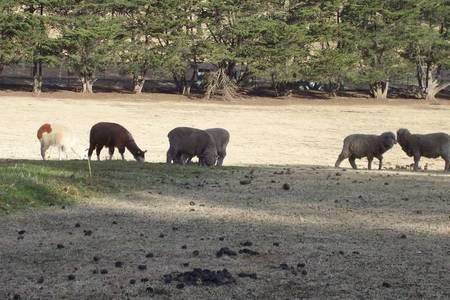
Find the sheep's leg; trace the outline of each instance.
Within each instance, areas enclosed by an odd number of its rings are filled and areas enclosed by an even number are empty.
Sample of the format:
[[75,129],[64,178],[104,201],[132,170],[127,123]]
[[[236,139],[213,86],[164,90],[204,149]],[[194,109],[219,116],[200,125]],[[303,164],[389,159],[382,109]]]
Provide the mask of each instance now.
[[445,162],[444,172],[449,171],[450,167],[450,161],[449,157],[445,156],[442,156]]
[[183,154],[181,152],[177,152],[175,156],[175,160],[177,164],[185,165],[185,161],[183,159]]
[[68,157],[67,148],[63,145],[60,146],[60,151],[64,154],[65,158],[65,160],[68,160]]
[[384,156],[381,155],[377,156],[378,161],[379,159],[379,168],[377,169],[381,170],[383,165],[383,157]]
[[58,159],[61,160],[61,147],[58,147]]
[[172,148],[169,148],[169,149],[166,154],[166,162],[167,164],[171,164],[173,159],[173,153]]
[[100,154],[103,147],[103,145],[97,145],[96,150],[97,160],[100,161]]
[[217,162],[217,166],[222,166],[223,164],[224,159],[226,155],[226,153],[222,152],[224,153],[219,153],[219,157]]
[[124,153],[125,151],[125,147],[121,148],[123,147],[117,149],[119,149],[119,152],[123,161],[125,161]]
[[93,152],[95,148],[95,145],[91,144],[88,151],[88,159],[91,160],[91,157]]
[[372,165],[373,157],[367,157],[368,161],[368,170],[371,170]]
[[341,154],[339,155],[335,164],[335,167],[338,168],[343,160],[347,158],[345,154],[343,153],[345,152],[341,152]]
[[48,146],[44,143],[41,142],[41,155],[43,160],[46,160],[45,156],[46,154],[47,149],[50,147]]
[[109,160],[112,160],[112,158],[114,154],[115,148],[111,146],[109,148]]
[[190,164],[193,157],[193,156],[185,154],[183,154],[182,156],[182,160],[186,163],[184,164]]
[[355,157],[352,156],[348,158],[349,161],[353,169],[357,169],[357,167],[355,161]]
[[418,171],[418,167],[420,159],[420,155],[418,154],[414,154],[414,171]]

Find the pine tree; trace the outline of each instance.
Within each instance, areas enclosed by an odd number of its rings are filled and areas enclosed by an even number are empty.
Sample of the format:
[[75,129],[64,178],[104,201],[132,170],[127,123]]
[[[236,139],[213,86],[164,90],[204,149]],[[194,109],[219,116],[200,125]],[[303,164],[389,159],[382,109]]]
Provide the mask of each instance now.
[[354,36],[353,42],[360,58],[357,80],[362,83],[368,83],[370,86],[371,95],[378,99],[386,99],[388,93],[389,83],[394,75],[404,73],[409,66],[402,56],[402,52],[406,44],[404,32],[405,21],[408,15],[411,1],[353,0],[344,8],[342,17],[344,21],[351,25]]
[[115,2],[90,0],[88,1],[76,1],[60,0],[60,9],[59,13],[61,17],[59,24],[61,37],[59,39],[63,49],[62,54],[62,59],[66,61],[70,67],[79,77],[82,84],[82,93],[93,93],[93,83],[97,80],[96,74],[110,66],[117,60],[117,47],[122,39],[120,21],[112,15]]
[[405,52],[405,56],[413,63],[417,66],[416,72],[419,88],[423,97],[427,100],[434,102],[438,93],[449,86],[450,82],[443,82],[442,77],[442,71],[450,67],[450,41],[449,37],[450,33],[450,2],[443,0],[429,0],[425,1],[416,1],[415,14],[410,14],[408,30],[408,45]]
[[5,66],[16,64],[24,59],[26,52],[24,46],[24,42],[28,37],[28,33],[32,27],[30,20],[17,10],[17,2],[10,0],[0,0],[0,73],[2,72]]

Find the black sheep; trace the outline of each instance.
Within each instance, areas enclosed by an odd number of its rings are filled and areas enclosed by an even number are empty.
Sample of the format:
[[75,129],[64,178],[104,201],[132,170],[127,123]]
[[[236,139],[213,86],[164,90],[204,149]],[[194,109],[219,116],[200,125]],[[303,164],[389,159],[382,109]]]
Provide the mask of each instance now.
[[348,158],[353,169],[358,169],[355,163],[355,159],[360,159],[367,156],[368,162],[368,168],[370,171],[373,158],[377,158],[379,161],[379,169],[383,168],[382,167],[383,154],[394,146],[397,142],[394,133],[390,132],[385,132],[380,135],[355,134],[347,136],[344,140],[343,149],[336,162],[334,167],[339,167],[340,164],[344,159]]

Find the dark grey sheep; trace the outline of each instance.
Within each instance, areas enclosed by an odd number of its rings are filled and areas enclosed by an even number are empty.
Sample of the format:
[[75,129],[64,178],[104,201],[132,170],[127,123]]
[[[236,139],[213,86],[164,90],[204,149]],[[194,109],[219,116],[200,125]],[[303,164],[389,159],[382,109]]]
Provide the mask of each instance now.
[[89,160],[91,157],[94,149],[96,149],[97,159],[100,160],[100,153],[103,147],[108,147],[109,149],[110,161],[114,153],[115,148],[119,148],[118,149],[123,161],[125,160],[124,156],[125,148],[127,148],[132,154],[135,159],[140,162],[144,162],[146,150],[144,151],[139,148],[135,142],[133,137],[128,130],[119,124],[106,122],[100,122],[93,126],[90,131],[90,144],[88,154]]
[[448,171],[450,168],[450,136],[446,133],[416,134],[411,134],[409,130],[401,128],[397,132],[398,141],[404,152],[410,157],[414,157],[414,171],[418,171],[418,166],[421,156],[429,158],[435,158],[442,157],[445,162],[445,166],[444,171]]
[[171,163],[185,164],[186,162],[185,157],[199,156],[199,164],[204,165],[211,166],[215,165],[218,155],[216,146],[212,136],[205,131],[200,129],[185,127],[177,127],[169,132],[168,135],[170,147],[167,153],[167,158],[166,162],[170,164]]
[[344,140],[342,151],[335,164],[335,168],[339,166],[343,160],[348,158],[353,169],[358,169],[355,163],[355,159],[360,159],[367,156],[368,162],[368,168],[370,171],[373,158],[377,158],[379,161],[379,169],[383,168],[382,167],[383,154],[390,149],[397,143],[393,132],[385,132],[380,135],[355,134],[347,136]]
[[[226,149],[230,139],[230,135],[228,131],[226,129],[220,128],[212,128],[204,130],[211,135],[216,145],[217,150],[218,154],[217,166],[221,166],[223,165],[223,161],[227,154]],[[190,162],[192,158],[192,156],[184,156],[186,163]]]

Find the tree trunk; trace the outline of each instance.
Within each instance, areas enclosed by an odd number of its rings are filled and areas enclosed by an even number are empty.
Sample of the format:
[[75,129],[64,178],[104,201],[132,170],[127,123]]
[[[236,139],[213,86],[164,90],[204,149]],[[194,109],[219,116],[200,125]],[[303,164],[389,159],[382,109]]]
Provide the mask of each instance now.
[[80,79],[82,83],[82,93],[88,94],[92,94],[93,92],[93,85],[96,80],[92,76],[88,75],[82,75],[82,76]]
[[178,91],[178,93],[182,94],[184,89],[185,83],[184,85],[184,81],[180,78],[179,79],[176,73],[173,73],[172,76]]
[[41,62],[34,62],[33,65],[33,92],[35,95],[39,95],[42,91],[42,66]]
[[[438,66],[435,66],[427,68],[427,84],[425,92],[426,95],[425,100],[429,101],[433,103],[438,103],[438,100],[436,99],[436,95],[441,91],[445,89],[450,86],[450,82],[449,82],[445,84],[439,84],[439,82],[438,78],[434,78],[433,74],[437,71],[439,71]],[[439,72],[437,72],[437,77],[439,74]]]
[[382,99],[385,100],[387,99],[388,95],[389,81],[386,81],[384,84],[384,88],[382,96]]
[[141,94],[145,83],[145,79],[144,76],[140,75],[134,75],[133,77],[133,81],[134,87],[133,92],[136,94]]
[[182,94],[185,96],[190,97],[191,91],[191,84],[187,84],[185,85],[184,85]]
[[388,81],[380,81],[375,83],[370,86],[372,96],[378,100],[386,100],[387,98],[388,89],[389,85]]

